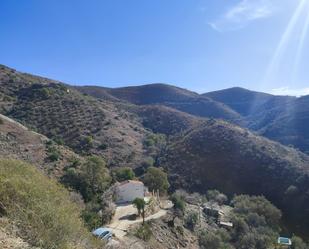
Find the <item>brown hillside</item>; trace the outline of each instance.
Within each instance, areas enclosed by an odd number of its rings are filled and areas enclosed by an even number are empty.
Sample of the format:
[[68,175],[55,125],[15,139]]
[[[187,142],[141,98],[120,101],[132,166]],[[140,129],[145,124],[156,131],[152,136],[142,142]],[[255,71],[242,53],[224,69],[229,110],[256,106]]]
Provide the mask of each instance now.
[[[35,132],[31,131],[22,125],[0,114],[0,158],[17,159],[25,161],[34,165],[39,168],[47,174],[52,175],[57,177],[61,176],[63,172],[63,168],[71,164],[74,159],[82,159],[76,154],[65,147],[54,144],[46,137]],[[53,158],[52,156],[55,152],[60,158]]]
[[93,89],[91,87],[79,88],[78,89],[83,92],[98,98],[105,98],[107,93],[119,99],[138,105],[164,105],[185,112],[202,117],[219,118],[228,120],[237,123],[241,122],[241,116],[224,104],[213,100],[209,98],[188,90],[165,84],[150,84],[148,85],[118,88],[101,88],[101,95],[98,86]]
[[308,194],[309,186],[309,157],[297,151],[253,134],[248,131],[224,122],[211,120],[206,122],[198,128],[189,131],[183,136],[176,138],[173,144],[167,150],[165,164],[170,174],[175,188],[184,187],[196,191],[205,191],[209,188],[217,188],[232,195],[236,193],[259,194],[263,194],[285,212],[288,216],[290,221],[293,220],[294,225],[298,223],[304,226],[309,232],[309,212],[308,208],[309,204],[309,198]]
[[137,166],[142,160],[145,152],[143,143],[145,137],[149,132],[145,131],[134,115],[129,113],[120,106],[108,101],[99,100],[83,94],[74,89],[70,88],[66,85],[45,79],[41,82],[42,77],[31,76],[29,81],[24,75],[6,67],[1,67],[0,70],[0,109],[2,109],[2,113],[14,119],[46,136],[66,145],[72,148],[75,152],[85,154],[96,154],[104,156],[110,165],[124,165]]

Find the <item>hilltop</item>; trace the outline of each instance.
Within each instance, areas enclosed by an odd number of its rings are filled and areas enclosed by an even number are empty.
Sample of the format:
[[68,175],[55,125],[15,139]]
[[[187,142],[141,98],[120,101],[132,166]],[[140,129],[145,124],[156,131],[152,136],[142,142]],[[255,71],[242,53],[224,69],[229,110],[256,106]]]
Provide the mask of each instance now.
[[84,88],[80,86],[78,89],[83,92],[98,98],[106,98],[106,93],[121,100],[138,105],[163,105],[169,107],[194,115],[201,117],[205,117],[225,119],[235,123],[240,122],[240,115],[224,104],[203,96],[191,91],[166,84],[151,84],[133,87],[113,88],[104,88],[99,91],[99,87],[92,88],[88,86]]
[[309,152],[309,131],[307,127],[309,127],[309,97],[306,96],[298,98],[289,96],[276,96],[259,92],[256,92],[241,88],[231,88],[223,90],[204,94],[202,96],[207,96],[225,104],[242,115],[247,123],[246,127],[257,132],[259,134],[284,144],[293,146],[304,152]]

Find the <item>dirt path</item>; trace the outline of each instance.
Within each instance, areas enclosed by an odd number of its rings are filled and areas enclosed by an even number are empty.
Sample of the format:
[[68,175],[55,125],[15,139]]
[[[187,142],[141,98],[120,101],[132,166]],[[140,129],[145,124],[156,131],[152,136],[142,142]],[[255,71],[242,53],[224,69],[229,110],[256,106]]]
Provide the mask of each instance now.
[[[142,218],[134,220],[130,220],[129,217],[132,215],[137,214],[137,211],[135,207],[131,204],[132,205],[118,206],[116,209],[116,211],[112,221],[107,227],[109,227],[113,232],[116,237],[120,239],[124,237],[127,233],[128,228],[132,225],[138,223],[142,223]],[[156,213],[145,218],[146,221],[157,219],[166,215],[167,211],[162,209]]]

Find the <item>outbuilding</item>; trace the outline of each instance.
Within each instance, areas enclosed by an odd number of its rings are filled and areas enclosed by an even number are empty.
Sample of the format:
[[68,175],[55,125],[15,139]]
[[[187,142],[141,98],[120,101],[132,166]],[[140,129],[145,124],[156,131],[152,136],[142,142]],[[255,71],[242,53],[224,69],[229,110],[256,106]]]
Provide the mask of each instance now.
[[148,189],[144,186],[143,182],[134,180],[128,180],[117,184],[119,185],[116,186],[116,202],[119,203],[127,203],[131,202],[136,198],[144,198],[146,195],[148,191]]

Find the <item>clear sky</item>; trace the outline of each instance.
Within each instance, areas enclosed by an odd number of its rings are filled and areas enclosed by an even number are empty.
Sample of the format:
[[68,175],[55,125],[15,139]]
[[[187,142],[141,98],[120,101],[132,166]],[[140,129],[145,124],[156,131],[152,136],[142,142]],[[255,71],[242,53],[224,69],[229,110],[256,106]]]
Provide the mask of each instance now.
[[309,19],[309,0],[86,0],[0,0],[0,63],[22,71],[45,76],[73,84],[92,84],[113,87],[161,82],[180,86],[199,92],[204,92],[236,86],[275,93],[300,95],[305,93],[309,94],[309,39],[307,35]]

